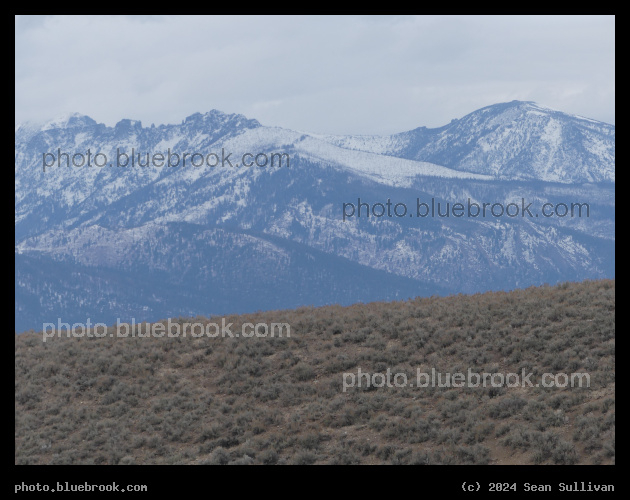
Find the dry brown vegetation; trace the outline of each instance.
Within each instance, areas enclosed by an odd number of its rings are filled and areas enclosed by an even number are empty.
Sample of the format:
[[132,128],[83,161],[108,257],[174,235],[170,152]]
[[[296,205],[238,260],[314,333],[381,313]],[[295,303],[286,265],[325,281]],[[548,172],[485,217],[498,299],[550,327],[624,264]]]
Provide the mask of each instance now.
[[[43,343],[41,333],[29,332],[15,336],[15,460],[17,464],[589,464],[612,464],[615,458],[615,338],[615,281],[604,280],[504,292],[403,301],[266,312],[226,318],[235,333],[243,322],[289,322],[291,338],[55,338]],[[428,372],[432,367],[441,372],[534,372],[533,383],[544,373],[589,372],[591,388],[417,388],[354,388],[342,393],[343,372],[406,373],[412,381],[418,368]],[[178,319],[181,323],[216,319]]]

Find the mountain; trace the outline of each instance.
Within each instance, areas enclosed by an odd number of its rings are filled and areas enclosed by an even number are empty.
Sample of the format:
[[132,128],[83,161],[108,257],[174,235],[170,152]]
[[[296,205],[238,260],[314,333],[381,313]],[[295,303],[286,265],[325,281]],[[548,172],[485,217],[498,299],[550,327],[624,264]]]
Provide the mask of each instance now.
[[615,127],[605,123],[539,106],[532,102],[513,101],[483,108],[440,128],[430,129],[424,127],[386,137],[355,136],[328,136],[327,140],[342,147],[439,164],[461,171],[490,175],[498,179],[532,179],[550,182],[615,182]]
[[[365,301],[519,288],[546,283],[614,277],[614,126],[521,102],[491,105],[438,129],[422,128],[391,136],[325,136],[260,125],[259,121],[217,111],[189,116],[179,124],[143,127],[140,121],[125,119],[110,128],[76,112],[42,124],[26,123],[15,128],[15,256],[16,330],[41,329],[41,323],[61,315],[64,322],[80,321],[153,320],[176,315],[243,313],[256,310]],[[417,203],[433,203],[459,203],[531,205],[532,216],[417,217]],[[388,202],[405,204],[409,213],[402,217],[343,217],[350,204]],[[570,207],[572,203],[588,204],[588,217],[542,217],[543,203]],[[178,154],[179,166],[137,166],[139,160],[169,155]],[[103,166],[66,166],[89,151],[93,160],[100,153]],[[242,166],[245,160],[276,158],[276,166]],[[194,152],[202,153],[210,165],[190,166]],[[134,156],[134,166],[117,166],[126,160]],[[182,166],[183,153],[188,153],[186,166]]]

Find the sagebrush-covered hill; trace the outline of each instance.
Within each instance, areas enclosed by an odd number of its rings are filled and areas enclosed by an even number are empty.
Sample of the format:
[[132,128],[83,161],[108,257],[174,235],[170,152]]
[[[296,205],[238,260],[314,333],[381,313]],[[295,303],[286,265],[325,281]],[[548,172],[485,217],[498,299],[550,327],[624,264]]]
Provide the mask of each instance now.
[[[24,464],[611,464],[615,459],[615,281],[601,280],[504,292],[417,299],[407,301],[307,308],[225,317],[237,333],[243,323],[289,322],[290,337],[160,337],[50,338],[43,342],[41,333],[29,332],[15,336],[15,462]],[[360,387],[344,387],[344,374],[404,372],[413,383],[418,369],[430,373],[432,368],[439,372],[534,373],[530,380],[536,384],[544,373],[589,373],[591,387]],[[177,322],[221,323],[221,318],[177,318]]]

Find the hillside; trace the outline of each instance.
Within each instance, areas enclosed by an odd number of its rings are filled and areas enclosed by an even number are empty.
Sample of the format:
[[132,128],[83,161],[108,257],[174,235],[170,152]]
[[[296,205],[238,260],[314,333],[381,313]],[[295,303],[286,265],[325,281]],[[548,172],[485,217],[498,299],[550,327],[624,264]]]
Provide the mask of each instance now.
[[[314,308],[310,307],[225,317],[236,333],[244,323],[289,323],[290,338],[152,337],[50,338],[42,342],[42,333],[28,332],[15,336],[15,458],[17,464],[582,464],[610,464],[615,462],[615,280],[598,280],[500,292]],[[438,372],[532,373],[531,382],[538,382],[543,373],[589,373],[590,387],[353,387],[344,387],[350,373],[406,373],[410,382],[416,380],[416,369],[429,373],[433,368]],[[177,318],[178,323],[221,323],[221,318]]]

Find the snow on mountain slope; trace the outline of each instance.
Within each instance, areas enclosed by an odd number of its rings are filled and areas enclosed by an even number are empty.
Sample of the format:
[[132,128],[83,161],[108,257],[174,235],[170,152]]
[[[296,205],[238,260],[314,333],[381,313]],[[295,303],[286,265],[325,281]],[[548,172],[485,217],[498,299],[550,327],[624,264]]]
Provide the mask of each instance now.
[[221,144],[226,150],[235,151],[282,151],[282,147],[291,147],[296,153],[313,160],[324,166],[334,166],[371,179],[377,182],[389,185],[402,187],[411,185],[413,180],[418,176],[430,176],[448,178],[475,179],[491,179],[491,176],[462,172],[429,163],[387,156],[340,147],[313,136],[275,127],[262,127],[244,131],[243,133],[228,139]]
[[[421,128],[387,137],[318,135],[262,125],[255,120],[216,111],[189,116],[179,124],[144,127],[138,120],[123,119],[111,128],[74,113],[41,124],[27,123],[15,130],[15,224],[16,270],[16,310],[21,326],[59,310],[107,318],[141,309],[155,314],[206,314],[367,299],[377,300],[421,294],[469,292],[614,276],[615,209],[614,188],[614,126],[525,103],[506,103],[484,108],[438,129]],[[590,204],[590,218],[421,218],[416,216],[416,197],[443,202],[534,202],[534,211],[544,202]],[[232,167],[51,167],[42,169],[43,154],[85,152],[89,149],[115,162],[116,152],[155,153],[231,154]],[[411,212],[404,217],[343,217],[342,206],[360,200],[367,203],[404,202]],[[242,167],[242,154],[288,153],[290,167]],[[133,282],[149,280],[136,291]]]
[[[190,185],[203,179],[211,179],[214,184],[228,187],[240,184],[245,191],[249,182],[256,179],[262,168],[241,166],[244,153],[288,153],[302,158],[322,167],[331,167],[390,186],[411,186],[416,178],[424,176],[470,179],[491,179],[486,175],[461,172],[430,163],[345,149],[315,138],[289,130],[272,127],[263,127],[257,122],[238,115],[225,115],[215,110],[205,115],[197,114],[187,118],[182,124],[156,127],[143,127],[139,121],[123,120],[112,128],[97,123],[89,117],[73,114],[49,121],[37,130],[32,126],[18,127],[16,134],[15,165],[15,219],[18,223],[49,199],[67,209],[82,206],[82,210],[105,204],[111,204],[153,184],[174,185],[181,183]],[[223,149],[226,155],[231,153],[231,161],[236,167],[176,167],[120,168],[112,166],[119,152],[141,154],[142,158],[160,153],[166,155],[168,151],[179,154],[198,152],[206,155],[212,152],[221,158]],[[93,158],[98,153],[106,155],[109,164],[104,167],[66,167],[65,160],[43,170],[43,154],[54,154],[46,159],[54,162],[59,152],[73,154],[79,152],[85,154],[89,149]],[[210,207],[221,200],[207,201]]]
[[384,137],[368,136],[319,136],[324,140],[344,148],[431,162],[457,170],[488,175],[501,179],[534,179],[549,182],[615,182],[615,126],[540,106],[532,102],[513,101],[483,108],[440,128],[430,129],[423,127],[411,131]]

